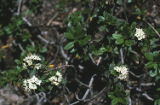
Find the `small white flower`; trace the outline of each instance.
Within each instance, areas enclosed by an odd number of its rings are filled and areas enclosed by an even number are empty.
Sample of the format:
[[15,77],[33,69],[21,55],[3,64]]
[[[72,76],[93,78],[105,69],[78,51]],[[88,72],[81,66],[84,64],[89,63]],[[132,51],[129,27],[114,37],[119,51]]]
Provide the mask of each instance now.
[[53,76],[48,79],[51,81],[56,81],[57,79],[57,77],[55,76]]
[[118,79],[119,78],[121,80],[126,80],[128,77],[128,68],[126,66],[122,65],[123,66],[118,66],[114,67],[114,70],[119,73]]
[[57,86],[61,83],[59,82],[62,82],[62,74],[61,73],[57,71],[55,75],[55,76],[50,77],[49,80],[51,83],[52,84]]
[[26,63],[23,63],[23,68],[26,69],[27,67]]
[[33,83],[29,83],[29,89],[34,90],[38,89],[37,88],[37,85]]
[[26,62],[28,65],[29,66],[33,65],[32,64],[32,60],[26,60]]
[[139,39],[137,40],[141,40],[145,38],[146,36],[143,30],[139,28],[136,28],[135,36]]
[[38,70],[43,66],[39,63],[37,64],[36,64],[34,68]]
[[62,77],[60,77],[56,80],[59,82],[61,82],[62,81]]
[[58,70],[56,73],[56,76],[61,77],[62,77],[62,75]]
[[24,58],[24,61],[29,60],[36,60],[40,61],[41,59],[38,55],[34,54],[32,54]]
[[26,91],[36,90],[37,89],[37,85],[39,85],[39,87],[42,82],[42,80],[40,80],[34,75],[35,76],[31,76],[33,77],[29,79],[23,81],[23,85]]
[[40,80],[34,75],[30,80],[31,82],[36,84],[39,85],[40,85],[42,81]]
[[53,84],[57,86],[59,85],[59,83],[54,81]]
[[24,69],[28,69],[26,68],[29,67],[33,66],[33,68],[36,68],[34,69],[39,70],[42,66],[40,63],[34,64],[35,62],[33,61],[40,61],[41,59],[38,55],[32,54],[30,55],[25,57],[23,60],[24,61],[23,66]]

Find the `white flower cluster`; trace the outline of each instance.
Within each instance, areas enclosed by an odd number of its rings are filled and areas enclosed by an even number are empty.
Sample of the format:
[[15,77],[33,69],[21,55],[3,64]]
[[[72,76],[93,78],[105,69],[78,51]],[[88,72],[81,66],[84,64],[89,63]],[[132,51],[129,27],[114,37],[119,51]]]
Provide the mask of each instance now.
[[137,40],[141,40],[145,38],[146,36],[143,30],[139,28],[136,28],[135,36],[139,39]]
[[51,83],[52,84],[58,86],[62,80],[62,75],[58,70],[55,75],[55,76],[50,77],[49,80]]
[[128,68],[126,66],[122,65],[123,66],[116,66],[115,65],[114,70],[118,72],[119,74],[118,78],[121,80],[126,80],[128,77]]
[[33,76],[32,77],[32,78],[24,80],[23,83],[23,85],[26,91],[36,90],[37,88],[37,84],[39,87],[42,82],[42,80],[39,80],[35,75]]
[[23,64],[23,68],[25,68],[25,69],[29,66],[35,65],[34,66],[34,68],[38,70],[43,66],[39,63],[35,64],[34,65],[33,61],[41,61],[41,59],[38,55],[32,54],[28,56],[23,59],[24,63]]

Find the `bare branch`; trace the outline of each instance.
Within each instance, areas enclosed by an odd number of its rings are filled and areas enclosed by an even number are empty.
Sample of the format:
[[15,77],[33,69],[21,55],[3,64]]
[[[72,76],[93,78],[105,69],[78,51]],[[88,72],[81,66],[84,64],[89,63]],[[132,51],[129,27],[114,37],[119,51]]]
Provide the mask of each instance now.
[[146,97],[148,100],[153,101],[154,101],[154,99],[150,97],[147,93],[143,93],[142,96]]
[[132,105],[132,101],[129,95],[128,97],[128,105]]
[[58,13],[55,13],[53,17],[48,21],[47,26],[49,26],[54,19],[58,16]]
[[70,103],[69,99],[67,95],[64,95],[66,100],[69,105]]
[[86,91],[82,98],[80,99],[76,93],[76,97],[78,101],[82,101],[85,102],[85,100],[89,93],[92,87],[93,81],[94,81],[94,77],[97,75],[95,74],[91,77],[88,87],[89,87]]
[[96,64],[96,62],[92,56],[92,54],[90,52],[88,55],[92,61],[92,62],[98,66],[100,63],[102,59],[101,55],[98,59],[98,62]]
[[102,57],[100,56],[96,65],[98,66],[100,63],[102,59]]
[[104,87],[99,93],[95,95],[91,98],[90,99],[86,99],[85,102],[88,102],[96,98],[103,93],[106,89],[106,87]]
[[76,81],[82,85],[88,88],[90,87],[86,84],[80,81],[79,79],[75,78]]
[[21,51],[24,52],[25,51],[21,44],[19,43],[17,44]]
[[23,21],[27,23],[27,25],[31,27],[32,25],[25,17],[21,18],[23,19]]
[[138,78],[142,77],[143,73],[142,75],[137,75],[130,71],[129,72],[130,74],[137,78]]
[[95,60],[93,58],[91,53],[89,53],[89,56],[93,63],[96,64]]
[[17,14],[15,15],[19,16],[20,14],[20,12],[22,4],[22,0],[18,0],[18,5]]
[[146,22],[155,32],[160,38],[160,34],[159,33],[150,23]]
[[81,101],[76,101],[70,104],[68,105],[74,105],[79,103]]
[[86,99],[87,96],[90,91],[91,87],[92,89],[92,83],[93,85],[94,78],[96,75],[95,73],[91,78],[90,82],[89,83],[89,89],[87,89],[87,90],[82,98],[82,100]]
[[38,38],[44,42],[44,43],[54,45],[56,46],[56,43],[53,41],[51,42],[44,38],[40,35],[38,35]]
[[60,50],[61,54],[64,58],[64,60],[65,58],[68,62],[69,60],[70,59],[64,51],[63,47],[61,46],[60,45]]
[[124,49],[120,48],[120,51],[121,63],[124,64],[124,61],[123,50]]
[[44,38],[40,35],[38,35],[38,38],[47,44],[49,44],[49,41]]
[[155,86],[155,83],[142,83],[139,85],[144,86]]

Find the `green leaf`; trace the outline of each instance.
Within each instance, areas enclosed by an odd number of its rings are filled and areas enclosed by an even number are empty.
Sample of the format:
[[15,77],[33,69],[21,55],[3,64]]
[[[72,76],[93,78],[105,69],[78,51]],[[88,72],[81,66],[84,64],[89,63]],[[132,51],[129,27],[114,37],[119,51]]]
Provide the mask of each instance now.
[[113,35],[112,33],[112,37],[115,39],[119,39],[122,38],[122,35],[120,34],[114,33]]
[[72,34],[68,32],[69,33],[64,33],[64,36],[68,38],[69,39],[74,39],[74,38],[73,34]]
[[99,27],[99,31],[102,32],[105,30],[106,30],[106,26],[104,25]]
[[153,62],[148,62],[145,66],[148,68],[157,68],[158,67],[157,63]]
[[157,69],[156,68],[154,72],[150,71],[149,70],[149,74],[151,77],[155,77],[158,73]]
[[117,4],[122,5],[122,0],[117,0]]
[[151,53],[145,53],[145,58],[150,61],[153,61],[153,54]]
[[128,3],[131,3],[132,1],[133,0],[128,0]]
[[42,47],[40,50],[41,53],[47,52],[47,48],[46,47]]
[[91,36],[89,35],[87,36],[82,40],[78,41],[81,47],[82,46],[83,46],[87,44],[91,38]]
[[124,41],[124,39],[117,39],[116,42],[117,45],[122,44]]
[[27,49],[28,52],[35,52],[36,50],[36,48],[30,45],[28,45],[26,49]]
[[103,16],[99,16],[99,22],[101,22],[105,21],[105,18]]
[[66,45],[65,45],[64,49],[67,50],[68,50],[74,47],[74,41],[72,42],[70,42]]
[[126,40],[125,43],[126,46],[132,46],[134,42],[131,40]]
[[21,64],[21,61],[17,59],[15,59],[15,63],[17,64]]

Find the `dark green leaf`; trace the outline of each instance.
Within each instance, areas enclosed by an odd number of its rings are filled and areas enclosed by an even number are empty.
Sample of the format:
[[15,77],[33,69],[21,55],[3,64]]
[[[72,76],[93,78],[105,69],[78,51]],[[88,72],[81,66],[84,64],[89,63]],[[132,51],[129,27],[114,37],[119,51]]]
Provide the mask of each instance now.
[[74,39],[74,38],[73,34],[72,34],[68,32],[69,33],[64,33],[64,36],[68,38],[69,39]]
[[89,35],[87,36],[82,40],[78,41],[81,47],[82,46],[83,46],[87,44],[91,38],[91,36]]
[[114,33],[113,35],[112,33],[112,37],[115,39],[119,39],[122,38],[122,35],[120,34]]
[[158,67],[157,63],[153,62],[148,62],[145,66],[148,68],[157,68]]
[[145,58],[150,61],[153,61],[153,54],[151,53],[145,53]]
[[158,73],[157,69],[156,68],[154,72],[150,71],[149,70],[149,74],[151,77],[155,77]]
[[70,42],[66,45],[65,45],[64,49],[67,50],[68,50],[74,47],[74,41],[72,42]]
[[117,39],[116,42],[117,45],[122,44],[124,41],[124,39]]
[[40,50],[41,53],[47,52],[47,48],[46,47],[42,47]]

